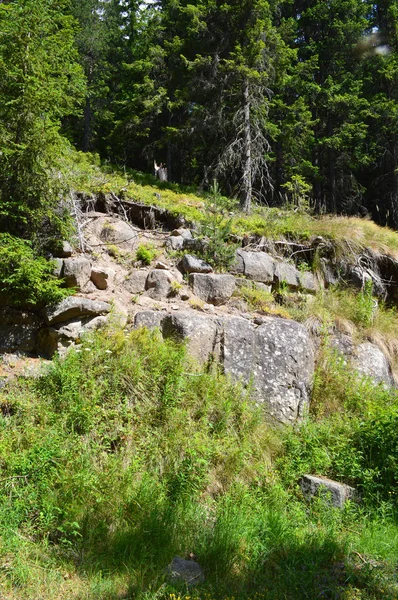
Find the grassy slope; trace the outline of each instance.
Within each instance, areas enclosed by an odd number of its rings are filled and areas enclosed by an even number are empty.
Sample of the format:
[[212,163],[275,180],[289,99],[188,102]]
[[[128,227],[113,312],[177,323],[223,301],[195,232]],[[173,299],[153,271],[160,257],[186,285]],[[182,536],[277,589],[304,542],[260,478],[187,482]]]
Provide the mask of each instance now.
[[[396,573],[398,550],[397,497],[398,493],[396,432],[398,423],[395,395],[357,379],[330,351],[325,337],[317,372],[310,418],[293,430],[273,431],[246,401],[244,393],[215,372],[203,372],[186,358],[184,349],[145,333],[108,333],[86,340],[80,351],[71,352],[64,362],[56,362],[47,376],[39,381],[20,381],[0,393],[0,597],[11,600],[67,598],[93,600],[127,598],[176,600],[180,597],[291,600],[319,598],[369,600],[398,598]],[[226,208],[234,213],[234,231],[301,240],[320,234],[346,244],[347,236],[359,243],[394,254],[397,248],[396,234],[363,220],[338,218],[318,219],[277,209],[262,209],[249,217],[238,214],[232,202],[225,201]],[[311,305],[286,297],[283,309],[296,319],[317,318],[326,328],[337,320],[360,337],[376,336],[394,352],[398,331],[396,312],[382,308],[370,322],[371,297],[338,289],[316,296]],[[121,192],[138,201],[159,204],[192,220],[201,220],[206,199],[170,186],[159,186],[144,175],[107,173],[87,162],[87,156],[76,155],[68,161],[68,179],[79,189]],[[343,512],[332,510],[322,500],[306,504],[296,482],[305,471],[326,475],[357,485],[363,497],[362,505],[349,504]],[[166,584],[164,568],[176,553],[184,556],[193,551],[205,569],[207,582],[193,594]],[[260,298],[266,312],[271,298]]]

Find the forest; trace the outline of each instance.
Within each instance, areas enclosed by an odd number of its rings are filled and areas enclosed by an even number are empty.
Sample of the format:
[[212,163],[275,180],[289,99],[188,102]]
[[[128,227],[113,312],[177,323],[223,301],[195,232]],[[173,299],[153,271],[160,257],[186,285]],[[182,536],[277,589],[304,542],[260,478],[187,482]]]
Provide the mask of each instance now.
[[161,0],[145,2],[126,0],[6,0],[0,4],[0,115],[1,147],[0,170],[1,195],[0,230],[20,234],[21,222],[31,223],[37,205],[48,202],[56,183],[48,184],[48,172],[55,169],[55,159],[69,143],[79,150],[99,154],[101,160],[123,168],[152,172],[154,160],[167,166],[169,180],[207,191],[216,178],[224,194],[238,198],[244,211],[249,212],[253,200],[269,206],[306,203],[317,213],[369,215],[382,225],[398,226],[398,53],[398,7],[395,0],[242,0],[202,0],[190,3],[185,0]]

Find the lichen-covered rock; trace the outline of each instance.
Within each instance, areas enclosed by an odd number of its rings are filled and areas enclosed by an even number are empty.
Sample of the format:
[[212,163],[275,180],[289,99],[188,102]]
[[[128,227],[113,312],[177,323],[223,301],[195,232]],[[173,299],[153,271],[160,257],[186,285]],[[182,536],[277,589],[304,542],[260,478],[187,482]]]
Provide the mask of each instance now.
[[210,273],[214,270],[210,265],[203,260],[194,256],[187,254],[186,253],[181,261],[179,266],[184,273]]
[[80,257],[66,258],[63,262],[63,275],[66,287],[75,288],[79,291],[84,289],[90,281],[91,271],[91,262],[86,258],[82,256]]
[[356,348],[352,362],[353,367],[362,375],[371,378],[376,383],[383,383],[388,386],[393,386],[394,383],[389,363],[385,355],[379,347],[369,342],[366,342],[361,344]]
[[132,251],[138,243],[138,231],[134,226],[122,220],[114,220],[111,222],[105,222],[99,236],[103,242],[109,245],[115,245],[124,250]]
[[323,495],[329,501],[332,506],[342,509],[348,499],[355,499],[357,495],[355,488],[349,486],[323,477],[318,477],[310,475],[304,475],[300,482],[300,486],[303,493],[308,499],[314,497]]
[[314,353],[311,340],[305,327],[293,321],[269,317],[263,324],[256,328],[253,324],[243,318],[234,318],[224,319],[223,346],[222,350],[224,371],[235,379],[251,385],[251,393],[254,400],[263,406],[265,412],[274,420],[281,423],[292,423],[303,415],[308,405],[314,369]]
[[220,305],[228,301],[236,289],[235,278],[231,275],[227,275],[194,273],[190,275],[190,282],[192,286],[193,292],[196,296],[208,303],[216,305]]
[[203,571],[200,565],[195,560],[186,560],[180,557],[176,556],[168,566],[166,570],[168,577],[172,583],[185,583],[189,588],[200,583],[204,582],[205,579]]
[[272,256],[264,252],[250,252],[238,249],[236,253],[236,261],[232,271],[234,272],[242,274],[255,281],[269,284],[273,282],[275,270],[275,261]]
[[65,322],[78,317],[81,318],[87,316],[95,316],[109,313],[111,309],[111,305],[105,302],[89,300],[89,299],[77,296],[74,296],[63,299],[60,303],[45,308],[44,313],[45,322],[49,325]]
[[188,351],[201,363],[205,362],[212,356],[220,360],[225,373],[245,385],[250,385],[251,399],[263,407],[264,412],[273,420],[282,423],[292,423],[302,416],[308,404],[314,368],[314,354],[312,344],[306,329],[300,323],[271,317],[264,317],[257,328],[250,320],[239,317],[216,317],[208,315],[197,315],[190,311],[179,312],[170,314],[153,311],[144,311],[136,314],[135,326],[159,327],[164,337],[178,337],[187,341]]

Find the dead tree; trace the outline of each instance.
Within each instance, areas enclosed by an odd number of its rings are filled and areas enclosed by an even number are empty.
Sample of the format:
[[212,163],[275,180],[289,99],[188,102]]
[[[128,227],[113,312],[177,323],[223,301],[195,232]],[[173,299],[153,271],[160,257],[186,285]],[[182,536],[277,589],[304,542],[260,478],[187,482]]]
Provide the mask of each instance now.
[[154,164],[154,171],[155,177],[157,177],[161,183],[162,182],[168,181],[168,177],[167,168],[162,162],[158,166],[155,159]]

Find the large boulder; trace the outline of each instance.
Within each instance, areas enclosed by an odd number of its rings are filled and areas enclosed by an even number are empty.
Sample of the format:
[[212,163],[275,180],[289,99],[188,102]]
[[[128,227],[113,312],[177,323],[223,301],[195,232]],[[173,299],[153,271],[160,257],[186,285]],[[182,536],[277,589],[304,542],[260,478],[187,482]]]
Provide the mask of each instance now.
[[236,380],[241,380],[251,386],[251,394],[255,402],[263,406],[265,412],[275,421],[282,423],[292,423],[303,415],[308,406],[314,370],[314,351],[310,337],[304,326],[294,321],[269,317],[257,328],[246,319],[238,318],[224,319],[223,346],[223,364],[225,373],[229,374]]
[[300,279],[300,273],[297,268],[293,265],[289,263],[283,261],[276,264],[275,271],[275,283],[280,287],[286,285],[289,289],[294,291],[299,289],[301,284]]
[[192,273],[190,276],[190,282],[193,289],[193,293],[201,299],[210,304],[219,305],[226,303],[230,298],[235,290],[236,285],[235,278],[231,275],[225,274],[212,274]]
[[250,320],[238,317],[216,317],[196,314],[190,311],[179,312],[175,314],[164,313],[153,311],[138,312],[135,318],[135,327],[145,326],[151,328],[158,326],[164,337],[176,337],[187,341],[188,350],[199,362],[203,363],[214,357],[220,360],[226,374],[249,387],[253,401],[262,407],[265,413],[274,421],[282,423],[292,423],[303,415],[308,405],[314,369],[314,352],[307,330],[297,322],[265,316],[258,328]]
[[62,274],[64,278],[66,287],[75,288],[79,291],[84,289],[90,281],[91,273],[91,262],[86,258],[82,256],[80,257],[66,258],[63,262],[63,270]]
[[385,355],[379,347],[369,342],[361,343],[355,350],[354,357],[352,360],[352,364],[359,374],[371,378],[376,383],[382,383],[388,386],[393,386],[394,383],[389,363]]
[[113,220],[104,222],[99,237],[106,245],[115,245],[124,250],[132,251],[138,243],[138,233],[135,227],[123,220]]
[[111,305],[105,302],[89,300],[89,299],[77,296],[73,296],[66,298],[59,303],[45,308],[44,313],[45,320],[48,325],[52,325],[68,321],[75,318],[80,318],[88,316],[92,317],[109,313],[111,309]]
[[273,282],[275,270],[275,261],[272,256],[264,252],[250,252],[238,249],[236,253],[236,261],[232,271],[241,274],[255,281],[269,284]]

